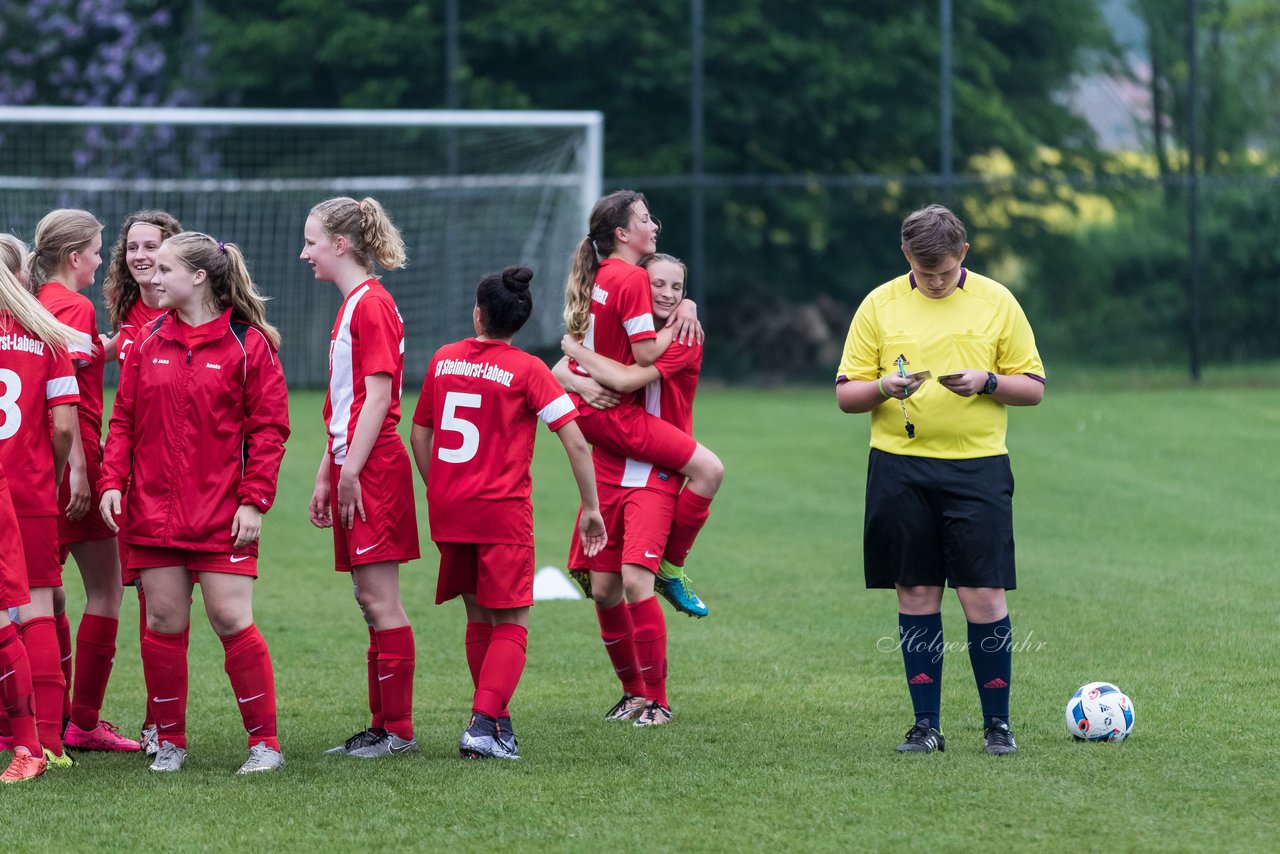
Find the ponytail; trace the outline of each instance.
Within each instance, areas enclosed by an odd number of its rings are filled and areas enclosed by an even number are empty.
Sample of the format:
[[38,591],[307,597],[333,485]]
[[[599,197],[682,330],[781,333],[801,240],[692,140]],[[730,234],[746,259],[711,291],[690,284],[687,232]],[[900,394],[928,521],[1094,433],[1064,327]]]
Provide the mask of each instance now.
[[233,317],[258,328],[276,349],[280,346],[280,333],[266,321],[266,299],[260,293],[251,278],[243,253],[236,244],[218,242],[206,234],[188,231],[179,233],[165,241],[178,260],[190,270],[205,270],[208,276],[209,298],[221,311],[231,307]]
[[611,255],[615,247],[615,231],[619,228],[626,228],[630,221],[632,206],[639,201],[647,206],[647,200],[642,193],[629,190],[618,190],[597,201],[590,214],[588,235],[576,248],[565,288],[566,298],[564,317],[567,332],[581,341],[589,327],[591,302],[595,279],[599,269],[599,259]]
[[359,201],[348,197],[339,197],[317,203],[308,214],[318,219],[329,237],[344,236],[356,261],[371,275],[375,272],[375,264],[386,270],[402,269],[407,263],[407,254],[402,236],[386,211],[375,198],[367,197]]
[[[0,265],[0,329],[8,330],[11,321],[15,321],[28,332],[56,351],[65,351],[72,342],[81,336],[76,331],[56,320],[21,283],[6,262]],[[9,240],[4,240],[0,245],[8,244]]]
[[35,294],[69,258],[72,253],[84,250],[102,230],[103,224],[87,211],[75,209],[57,209],[45,215],[36,227],[33,249],[26,259],[24,286]]

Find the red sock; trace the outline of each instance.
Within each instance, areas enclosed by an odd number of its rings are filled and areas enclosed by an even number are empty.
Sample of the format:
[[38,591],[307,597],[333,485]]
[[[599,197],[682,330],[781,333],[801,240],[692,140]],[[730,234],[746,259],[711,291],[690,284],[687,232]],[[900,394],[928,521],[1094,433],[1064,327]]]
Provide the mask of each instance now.
[[[147,614],[145,593],[139,584],[136,588],[138,597],[139,617],[139,649],[146,635],[147,629],[146,614]],[[148,729],[155,726],[153,712],[150,700],[150,694],[146,695],[143,729]]]
[[70,718],[71,712],[71,689],[73,681],[73,650],[71,638],[71,631],[69,619],[65,612],[54,615],[59,652],[60,666],[65,685],[62,711],[61,716],[64,721]]
[[0,707],[9,724],[14,747],[24,747],[35,757],[43,756],[41,743],[37,731],[34,692],[30,664],[27,652],[13,624],[7,624],[0,629]]
[[482,668],[472,707],[474,711],[496,718],[501,717],[516,689],[525,666],[527,645],[527,629],[514,623],[501,623],[494,626],[490,643]]
[[185,729],[188,681],[186,633],[168,634],[148,629],[141,644],[144,674],[160,742],[171,742],[176,747],[186,748],[187,744]]
[[[492,638],[493,625],[487,622],[470,621],[466,624],[465,645],[468,665],[473,681],[473,688],[479,686],[480,673]],[[505,707],[499,711],[499,718],[510,717],[509,710]]]
[[644,683],[644,695],[647,701],[660,703],[664,706],[669,706],[666,693],[667,659],[667,635],[665,617],[656,597],[652,596],[639,602],[628,605],[635,628],[634,632],[637,656]]
[[686,488],[681,491],[677,503],[674,520],[664,553],[664,559],[677,566],[683,566],[696,538],[708,519],[712,500]]
[[601,631],[601,638],[625,693],[640,696],[644,695],[644,685],[637,656],[631,612],[625,602],[620,602],[617,606],[605,609],[597,607],[597,616]]
[[56,627],[54,617],[40,617],[25,621],[19,628],[20,636],[27,650],[33,688],[38,734],[41,744],[58,756],[62,756],[62,712],[65,687],[60,666]]
[[412,709],[413,686],[416,658],[414,637],[411,627],[407,626],[377,632],[378,662],[378,684],[385,730],[409,741],[413,738]]
[[251,623],[247,628],[221,639],[225,653],[225,668],[237,700],[250,747],[263,743],[277,751],[281,748],[277,736],[276,696],[272,663],[266,642],[255,625]]
[[87,613],[82,616],[76,639],[73,696],[71,719],[82,730],[90,730],[97,726],[116,651],[118,620]]
[[378,647],[377,634],[372,626],[368,626],[369,642],[366,656],[367,664],[367,679],[368,701],[371,714],[371,728],[385,728],[385,721],[382,713],[381,692],[378,676]]

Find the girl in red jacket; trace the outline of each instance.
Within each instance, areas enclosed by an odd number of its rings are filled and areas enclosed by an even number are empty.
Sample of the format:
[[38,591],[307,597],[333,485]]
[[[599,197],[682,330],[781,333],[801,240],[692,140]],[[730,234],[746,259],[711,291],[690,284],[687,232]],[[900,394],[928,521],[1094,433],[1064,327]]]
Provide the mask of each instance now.
[[[54,594],[61,586],[57,549],[57,485],[73,442],[77,399],[76,384],[67,349],[73,331],[54,320],[20,284],[8,264],[0,264],[0,713],[10,728],[9,744],[15,757],[0,779],[7,784],[41,775],[50,760],[56,766],[71,765],[59,739],[64,688],[54,621]],[[5,261],[22,255],[24,247],[3,234],[0,249]],[[21,624],[17,629],[9,620],[9,608],[17,607]]]
[[199,233],[183,232],[165,241],[158,252],[153,280],[167,314],[130,348],[110,422],[100,506],[104,520],[115,530],[121,509],[121,491],[128,486],[128,509],[120,534],[129,547],[130,567],[140,572],[148,603],[147,632],[142,644],[144,674],[161,743],[151,771],[178,771],[186,758],[187,653],[184,634],[189,623],[193,578],[200,580],[207,616],[226,649],[225,665],[248,734],[249,756],[238,774],[277,770],[285,765],[276,732],[276,701],[272,666],[267,647],[253,620],[252,603],[261,519],[274,501],[279,467],[288,433],[287,391],[277,351],[280,336],[265,320],[264,301],[251,279],[239,248]]
[[[132,214],[125,220],[111,254],[103,291],[112,336],[100,336],[107,362],[118,359],[123,367],[131,347],[163,314],[152,280],[157,253],[163,241],[183,231],[178,220],[166,211],[144,210]],[[128,567],[127,544],[117,539],[122,585],[136,588],[139,607],[139,638],[146,634],[146,601],[138,573]],[[141,745],[147,756],[154,756],[158,749],[157,731],[148,701],[140,736]]]

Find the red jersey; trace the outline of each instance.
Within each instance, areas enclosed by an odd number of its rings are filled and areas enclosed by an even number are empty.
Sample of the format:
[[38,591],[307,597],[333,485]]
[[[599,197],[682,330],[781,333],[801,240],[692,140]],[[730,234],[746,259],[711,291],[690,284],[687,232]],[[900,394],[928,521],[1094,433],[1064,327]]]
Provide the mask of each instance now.
[[404,347],[404,325],[393,298],[377,280],[369,279],[353,290],[343,302],[331,334],[329,366],[330,380],[323,411],[329,435],[329,451],[337,465],[344,465],[351,438],[355,432],[365,399],[365,378],[384,372],[391,375],[391,401],[374,447],[389,441],[400,442],[396,429],[401,414],[400,398],[403,381]]
[[151,308],[145,305],[141,299],[137,299],[130,308],[120,325],[117,350],[119,362],[123,365],[126,360],[129,346],[145,335],[149,329],[167,310],[160,308]]
[[[584,347],[624,365],[636,364],[631,348],[632,342],[655,338],[656,334],[652,311],[651,287],[647,270],[619,259],[608,258],[600,263],[593,289],[589,327],[582,343]],[[597,411],[574,396],[580,415],[587,416]],[[634,394],[622,395],[621,405],[637,402]],[[570,369],[578,370],[576,363],[570,360]]]
[[[282,366],[273,346],[258,328],[231,319],[230,308],[216,319],[194,328],[172,314],[166,315],[157,329],[134,343],[124,368],[111,417],[100,489],[129,489],[121,537],[126,544],[203,551],[232,551],[231,524],[239,505],[251,504],[266,513],[274,501],[279,467],[289,433],[287,392]],[[255,545],[237,551],[256,554]]]
[[[682,345],[673,342],[653,364],[661,376],[641,389],[645,411],[675,426],[693,436],[693,403],[699,379],[703,350],[700,344]],[[631,488],[647,487],[673,493],[680,491],[684,478],[679,472],[670,471],[639,460],[629,459],[597,447],[592,450],[598,483]]]
[[8,475],[15,512],[19,516],[56,516],[58,512],[54,457],[48,411],[57,405],[78,403],[77,381],[68,352],[55,350],[29,332],[9,315],[0,315],[0,465]]
[[101,440],[103,413],[103,376],[105,355],[98,341],[95,310],[91,301],[81,294],[74,292],[57,282],[48,282],[42,286],[37,295],[39,301],[57,319],[77,332],[76,340],[68,346],[75,367],[80,399],[78,409],[82,442],[98,444]]
[[534,546],[530,472],[538,419],[554,431],[578,417],[574,405],[542,361],[505,342],[470,338],[440,348],[431,360],[413,419],[415,424],[434,429],[427,494],[432,541]]

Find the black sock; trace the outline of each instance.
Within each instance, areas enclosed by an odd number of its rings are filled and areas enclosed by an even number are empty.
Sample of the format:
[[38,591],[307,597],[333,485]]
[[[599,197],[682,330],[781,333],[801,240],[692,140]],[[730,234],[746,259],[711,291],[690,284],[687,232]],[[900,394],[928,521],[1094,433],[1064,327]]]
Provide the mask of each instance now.
[[910,695],[917,724],[925,723],[940,730],[940,706],[943,659],[943,630],[941,612],[923,615],[899,614],[900,643]]
[[985,726],[990,726],[998,721],[1008,726],[1012,652],[1011,626],[1009,615],[1000,620],[985,624],[968,623],[969,653],[979,694]]

